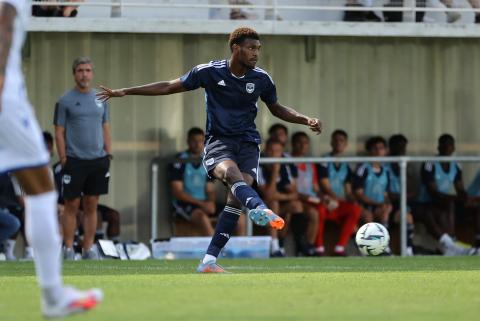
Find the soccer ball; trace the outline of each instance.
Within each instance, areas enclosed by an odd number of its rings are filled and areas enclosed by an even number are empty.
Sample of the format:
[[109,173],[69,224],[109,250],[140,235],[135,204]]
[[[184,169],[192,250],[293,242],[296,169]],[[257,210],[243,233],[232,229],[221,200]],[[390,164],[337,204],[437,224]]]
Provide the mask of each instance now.
[[356,233],[356,243],[360,252],[364,255],[369,256],[375,256],[380,255],[385,252],[385,251],[389,245],[390,236],[387,229],[382,225],[378,223],[367,223],[362,226]]

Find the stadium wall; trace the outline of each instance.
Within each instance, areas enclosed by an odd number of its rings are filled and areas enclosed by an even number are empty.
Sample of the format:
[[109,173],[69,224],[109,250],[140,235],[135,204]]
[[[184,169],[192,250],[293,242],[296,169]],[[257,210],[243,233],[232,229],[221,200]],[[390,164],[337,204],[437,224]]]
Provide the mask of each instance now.
[[[319,155],[328,151],[329,133],[336,128],[345,128],[351,135],[350,153],[361,151],[366,137],[372,134],[390,135],[401,131],[410,139],[409,148],[412,154],[434,154],[436,150],[436,138],[446,131],[458,138],[457,154],[475,153],[479,150],[480,128],[477,123],[480,118],[480,72],[480,45],[477,39],[344,37],[264,36],[260,66],[269,71],[276,82],[280,101],[310,115],[318,115],[325,123],[325,135],[312,138],[313,154]],[[194,65],[216,59],[228,58],[227,35],[83,33],[34,32],[29,34],[24,54],[24,65],[30,97],[43,128],[53,131],[52,121],[55,102],[72,84],[71,62],[76,56],[87,55],[95,61],[96,83],[116,88],[179,77]],[[115,158],[112,164],[111,193],[101,201],[118,209],[122,214],[123,238],[147,240],[149,236],[149,163],[154,156],[166,156],[184,147],[185,133],[192,126],[204,127],[205,117],[203,91],[165,97],[130,97],[111,101],[111,123]],[[259,103],[258,127],[263,134],[275,120],[268,112],[263,103]],[[303,128],[298,126],[288,125],[292,132]]]

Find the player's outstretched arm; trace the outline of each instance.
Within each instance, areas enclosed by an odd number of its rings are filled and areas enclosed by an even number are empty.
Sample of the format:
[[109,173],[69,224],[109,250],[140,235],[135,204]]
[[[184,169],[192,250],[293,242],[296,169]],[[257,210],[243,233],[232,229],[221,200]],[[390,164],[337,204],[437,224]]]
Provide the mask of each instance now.
[[[0,2],[0,97],[2,97],[5,78],[6,68],[12,40],[14,28],[14,22],[16,15],[16,11],[15,7],[8,3]],[[0,100],[0,112],[2,106]]]
[[267,106],[272,114],[277,117],[285,121],[292,123],[296,123],[308,126],[311,130],[317,134],[320,134],[322,130],[322,123],[316,118],[311,118],[300,113],[296,111],[292,108],[282,105],[277,102]]
[[103,90],[97,93],[97,98],[103,102],[104,102],[111,98],[116,97],[122,97],[128,95],[140,95],[147,96],[166,95],[183,92],[187,90],[183,85],[180,79],[177,79],[169,81],[163,81],[139,86],[127,88],[117,89],[112,89],[102,86],[99,87]]

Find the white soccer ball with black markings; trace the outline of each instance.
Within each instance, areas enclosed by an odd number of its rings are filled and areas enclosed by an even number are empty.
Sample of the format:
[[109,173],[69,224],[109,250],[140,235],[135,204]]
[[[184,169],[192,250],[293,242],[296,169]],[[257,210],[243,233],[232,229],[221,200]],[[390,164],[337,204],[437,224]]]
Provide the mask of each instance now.
[[362,226],[356,233],[356,243],[360,252],[366,256],[377,256],[383,254],[389,246],[390,236],[388,230],[382,225],[378,223],[367,223]]

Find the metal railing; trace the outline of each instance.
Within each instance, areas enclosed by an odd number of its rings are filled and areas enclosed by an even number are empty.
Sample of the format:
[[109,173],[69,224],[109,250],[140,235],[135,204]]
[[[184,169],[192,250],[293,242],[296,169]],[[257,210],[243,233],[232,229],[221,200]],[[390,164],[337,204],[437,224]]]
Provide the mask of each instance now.
[[[460,13],[465,12],[469,12],[480,13],[480,8],[466,7],[437,7],[417,6],[415,1],[404,1],[402,6],[375,6],[369,7],[367,6],[361,7],[341,5],[288,5],[278,4],[277,0],[267,1],[267,4],[243,4],[201,3],[189,3],[161,2],[154,3],[150,2],[132,2],[128,0],[111,0],[113,1],[94,2],[60,1],[32,1],[31,6],[62,6],[95,7],[110,7],[114,10],[120,10],[123,8],[166,8],[189,9],[255,9],[268,10],[274,13],[271,17],[276,17],[280,10],[287,11],[299,10],[302,11],[349,11],[366,12],[370,11],[399,12],[407,14],[412,17],[418,12],[456,12]],[[339,1],[339,3],[346,3],[346,1]]]
[[[407,213],[407,163],[434,162],[476,162],[480,163],[480,156],[465,156],[443,157],[421,156],[416,157],[412,156],[403,156],[401,157],[293,157],[271,158],[260,158],[260,164],[270,164],[274,163],[287,164],[310,163],[328,163],[332,162],[339,163],[361,163],[370,162],[393,163],[398,163],[400,168],[400,184],[401,188],[400,199],[400,248],[402,257],[406,256],[407,244],[407,225],[406,221]],[[159,189],[158,188],[158,178],[160,167],[158,163],[154,161],[151,167],[152,182],[151,197],[151,217],[152,225],[151,227],[152,239],[158,238],[158,226],[157,222]]]

